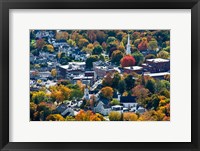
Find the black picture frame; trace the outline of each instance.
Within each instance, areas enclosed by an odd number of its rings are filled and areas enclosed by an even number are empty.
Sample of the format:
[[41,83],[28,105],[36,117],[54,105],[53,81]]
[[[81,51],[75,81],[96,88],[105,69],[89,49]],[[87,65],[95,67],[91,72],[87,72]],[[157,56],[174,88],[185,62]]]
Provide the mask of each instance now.
[[[149,150],[172,151],[183,151],[181,150],[190,151],[200,151],[200,119],[199,121],[200,113],[200,103],[199,101],[200,93],[198,93],[200,82],[199,78],[200,72],[200,52],[200,4],[199,0],[94,0],[47,0],[0,0],[0,62],[0,130],[0,148],[5,151],[12,150],[12,151],[19,150],[17,151],[34,150],[105,150],[136,150],[145,151]],[[58,142],[50,143],[40,143],[36,142],[32,143],[13,142],[9,142],[9,73],[9,9],[86,9],[91,9],[158,9],[191,9],[191,28],[192,60],[191,84],[192,88],[191,90],[192,96],[192,114],[192,129],[191,134],[192,138],[191,142],[176,142],[172,143],[168,142],[163,143],[153,142],[128,143],[128,142],[119,143],[109,142],[98,142],[90,143],[92,142],[85,143],[81,142],[65,143]]]

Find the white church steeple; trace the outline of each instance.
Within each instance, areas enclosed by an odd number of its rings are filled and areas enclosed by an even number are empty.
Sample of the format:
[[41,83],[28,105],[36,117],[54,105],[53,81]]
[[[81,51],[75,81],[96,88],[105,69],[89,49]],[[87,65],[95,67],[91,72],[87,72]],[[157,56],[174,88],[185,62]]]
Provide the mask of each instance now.
[[89,100],[89,90],[87,84],[84,90],[84,98],[83,96],[84,99]]
[[130,39],[130,35],[128,34],[127,46],[126,50],[126,54],[131,54],[131,50]]

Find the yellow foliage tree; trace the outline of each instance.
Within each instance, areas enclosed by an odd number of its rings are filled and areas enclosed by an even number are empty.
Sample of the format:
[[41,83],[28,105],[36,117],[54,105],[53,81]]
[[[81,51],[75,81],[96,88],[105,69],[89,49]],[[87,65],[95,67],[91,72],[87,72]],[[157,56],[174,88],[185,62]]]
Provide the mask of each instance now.
[[48,51],[50,52],[54,52],[54,48],[53,45],[47,44],[49,45],[46,45]]
[[51,71],[51,75],[54,77],[56,77],[57,73],[57,70],[56,69],[52,69]]
[[59,114],[49,114],[51,115],[47,116],[46,121],[65,121],[65,119]]
[[111,111],[109,114],[109,120],[112,121],[121,121],[122,119],[122,113],[115,111]]
[[51,95],[51,97],[55,99],[59,102],[62,102],[62,104],[64,100],[68,100],[71,94],[72,90],[67,87],[63,85],[58,85],[60,86],[54,86],[50,87]]
[[123,120],[126,121],[137,121],[138,117],[135,113],[131,112],[127,112],[123,113]]

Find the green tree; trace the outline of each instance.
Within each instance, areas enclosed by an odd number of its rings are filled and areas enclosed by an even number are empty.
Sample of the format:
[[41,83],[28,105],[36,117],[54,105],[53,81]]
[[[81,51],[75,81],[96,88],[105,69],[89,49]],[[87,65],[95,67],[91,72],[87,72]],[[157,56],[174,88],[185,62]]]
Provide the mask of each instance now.
[[109,103],[112,105],[120,105],[120,101],[116,99],[114,99]]
[[116,72],[113,77],[112,82],[112,87],[117,89],[118,87],[119,82],[121,79],[121,77],[119,73],[117,72]]
[[92,68],[93,66],[93,62],[100,60],[99,59],[97,55],[91,55],[88,59],[87,57],[86,64],[86,68]]
[[76,46],[76,42],[74,40],[70,39],[66,41],[68,42],[67,43],[71,46],[75,47]]
[[144,62],[144,58],[143,54],[138,51],[136,51],[133,53],[132,54],[135,59],[136,63],[136,65],[140,65]]
[[151,50],[152,50],[156,51],[158,47],[157,41],[155,40],[151,41],[149,41],[148,45],[148,49]]
[[98,45],[94,47],[93,51],[93,55],[100,55],[103,51],[103,49],[101,45]]
[[126,87],[127,91],[131,90],[134,86],[135,84],[135,80],[133,76],[129,74],[125,79],[124,79],[126,83]]
[[114,37],[108,37],[106,43],[109,44],[112,42],[116,41],[116,38]]
[[70,96],[71,99],[75,98],[76,99],[81,99],[83,96],[84,95],[82,91],[78,89],[73,89]]
[[155,81],[156,80],[151,79],[147,80],[145,87],[148,89],[150,89],[148,90],[152,93],[155,93]]
[[126,88],[126,84],[124,80],[120,80],[118,84],[118,90],[120,94],[123,94],[125,92]]

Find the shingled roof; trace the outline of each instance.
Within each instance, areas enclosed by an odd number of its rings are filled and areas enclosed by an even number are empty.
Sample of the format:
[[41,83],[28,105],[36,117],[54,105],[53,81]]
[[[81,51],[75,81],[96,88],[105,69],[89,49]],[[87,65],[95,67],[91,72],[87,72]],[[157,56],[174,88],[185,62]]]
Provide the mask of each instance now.
[[136,103],[136,97],[134,96],[121,96],[120,99],[120,103]]

